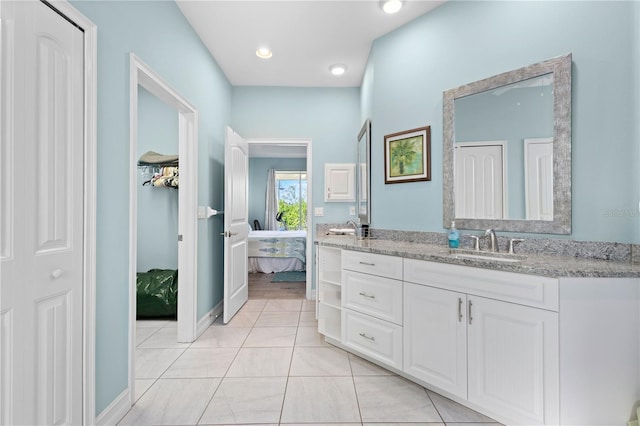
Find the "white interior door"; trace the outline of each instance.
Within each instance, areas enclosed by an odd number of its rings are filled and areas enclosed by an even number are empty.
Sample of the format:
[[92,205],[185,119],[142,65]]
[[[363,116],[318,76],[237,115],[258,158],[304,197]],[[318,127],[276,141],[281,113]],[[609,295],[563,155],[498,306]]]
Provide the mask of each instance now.
[[248,264],[247,249],[248,225],[248,143],[227,125],[225,135],[225,174],[224,237],[224,301],[223,322],[227,324],[248,299]]
[[2,186],[1,305],[0,312],[1,420],[2,425],[25,424],[82,424],[83,318],[83,232],[84,216],[83,199],[84,111],[83,32],[40,1],[25,2],[2,2],[0,9],[2,21]]
[[553,138],[531,138],[524,140],[525,164],[525,182],[526,216],[526,220],[553,220]]
[[503,207],[505,204],[503,187],[504,177],[503,155],[504,147],[502,143],[475,143],[463,144],[455,144],[454,161],[455,213],[455,217],[464,218],[503,219],[504,213]]

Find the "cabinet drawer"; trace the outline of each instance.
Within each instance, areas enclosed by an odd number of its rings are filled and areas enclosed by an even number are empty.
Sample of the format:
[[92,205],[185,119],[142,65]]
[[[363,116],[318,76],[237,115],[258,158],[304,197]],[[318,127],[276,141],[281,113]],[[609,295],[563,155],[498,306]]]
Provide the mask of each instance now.
[[390,256],[361,252],[342,250],[342,268],[349,270],[371,274],[379,276],[401,280],[403,271],[403,259],[399,257]]
[[343,339],[342,343],[346,346],[397,369],[402,369],[402,327],[395,324],[352,311],[348,309],[342,309],[342,335]]
[[404,281],[411,282],[501,300],[550,310],[558,312],[559,303],[559,288],[557,279],[531,275],[440,263],[410,259],[405,259],[404,266]]
[[402,325],[402,305],[403,301],[402,294],[402,281],[345,270],[343,273],[343,287],[342,306],[400,325]]

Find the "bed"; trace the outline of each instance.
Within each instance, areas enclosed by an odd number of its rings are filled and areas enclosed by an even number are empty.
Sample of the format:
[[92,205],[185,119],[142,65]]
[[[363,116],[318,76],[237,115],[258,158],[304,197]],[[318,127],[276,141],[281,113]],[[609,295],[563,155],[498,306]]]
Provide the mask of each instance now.
[[259,272],[270,273],[274,272],[295,271],[306,271],[306,245],[307,231],[255,231],[251,230],[248,236],[248,268],[250,273]]

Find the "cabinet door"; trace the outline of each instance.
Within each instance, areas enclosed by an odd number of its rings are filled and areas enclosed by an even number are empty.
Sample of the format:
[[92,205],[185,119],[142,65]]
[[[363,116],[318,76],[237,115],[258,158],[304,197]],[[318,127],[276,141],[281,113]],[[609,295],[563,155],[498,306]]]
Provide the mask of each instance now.
[[325,164],[325,202],[351,202],[355,201],[355,164],[351,163],[346,163],[344,164]]
[[510,419],[519,424],[557,424],[559,420],[557,409],[558,387],[558,315],[553,312],[479,297],[469,296],[468,325],[468,400]]
[[421,285],[404,283],[404,372],[463,398],[467,398],[466,295],[454,292]]

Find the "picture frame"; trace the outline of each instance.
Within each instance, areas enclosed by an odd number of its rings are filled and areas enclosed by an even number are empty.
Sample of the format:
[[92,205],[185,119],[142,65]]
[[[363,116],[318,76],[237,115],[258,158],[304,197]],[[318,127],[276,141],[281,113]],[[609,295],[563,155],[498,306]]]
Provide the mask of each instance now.
[[431,181],[431,153],[430,126],[426,126],[383,136],[384,138],[385,183],[386,184],[425,181]]

